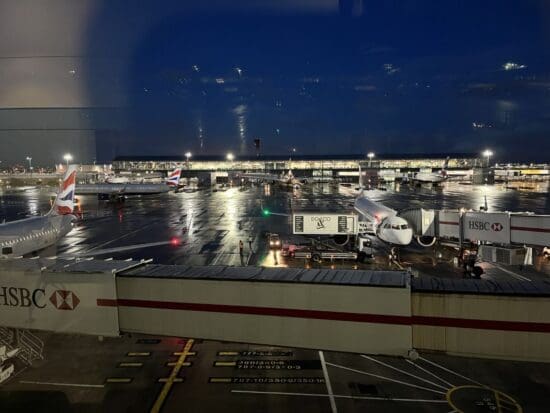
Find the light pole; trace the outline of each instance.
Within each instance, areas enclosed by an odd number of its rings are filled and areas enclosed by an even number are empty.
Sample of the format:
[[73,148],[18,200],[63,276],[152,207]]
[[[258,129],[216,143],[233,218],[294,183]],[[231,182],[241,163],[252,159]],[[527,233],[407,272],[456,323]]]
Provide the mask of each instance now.
[[185,153],[186,161],[186,166],[188,170],[189,168],[189,160],[192,156],[192,153],[188,151],[188,152]]
[[69,162],[73,160],[72,154],[68,153],[64,155],[63,158],[66,161],[67,169],[69,165]]
[[481,154],[486,158],[486,166],[489,167],[490,157],[493,156],[493,152],[491,150],[487,149]]
[[372,152],[369,152],[367,155],[367,156],[369,159],[369,168],[371,168],[372,160],[375,156],[376,155]]
[[32,174],[32,157],[27,156],[26,159],[28,161],[29,165],[29,169],[31,174]]

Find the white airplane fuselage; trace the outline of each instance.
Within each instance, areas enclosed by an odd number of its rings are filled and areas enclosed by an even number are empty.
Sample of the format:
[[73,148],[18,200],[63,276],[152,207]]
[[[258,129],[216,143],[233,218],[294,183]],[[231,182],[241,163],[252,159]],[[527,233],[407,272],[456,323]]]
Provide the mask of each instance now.
[[414,175],[413,180],[420,183],[427,183],[438,184],[444,182],[447,178],[447,176],[443,174],[439,173],[433,173],[419,172]]
[[374,232],[378,238],[387,243],[394,245],[408,245],[412,242],[413,232],[406,220],[398,216],[396,211],[372,200],[362,194],[356,200],[354,206],[355,210],[361,214],[362,216],[373,224]]
[[55,244],[61,238],[72,230],[75,217],[72,215],[46,215],[39,217],[34,217],[17,221],[5,223],[0,225],[0,258],[7,258],[21,256],[37,251],[41,250]]
[[76,194],[82,195],[89,194],[101,194],[112,195],[110,194],[137,195],[158,194],[171,191],[171,187],[165,184],[84,184],[76,186]]

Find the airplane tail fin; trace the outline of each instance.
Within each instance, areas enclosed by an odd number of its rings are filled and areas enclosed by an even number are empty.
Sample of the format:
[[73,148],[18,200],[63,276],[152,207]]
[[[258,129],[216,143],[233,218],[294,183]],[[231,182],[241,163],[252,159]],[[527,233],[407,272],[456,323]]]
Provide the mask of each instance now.
[[171,187],[177,188],[179,185],[180,180],[182,171],[181,168],[176,168],[174,171],[169,174],[167,180],[166,179],[166,184]]
[[64,215],[73,214],[75,206],[74,198],[75,194],[77,167],[76,165],[69,165],[61,183],[60,188],[52,207],[50,214],[57,215]]
[[442,173],[440,174],[446,177],[447,175],[447,169],[450,157],[447,157],[444,162],[443,166],[440,172]]

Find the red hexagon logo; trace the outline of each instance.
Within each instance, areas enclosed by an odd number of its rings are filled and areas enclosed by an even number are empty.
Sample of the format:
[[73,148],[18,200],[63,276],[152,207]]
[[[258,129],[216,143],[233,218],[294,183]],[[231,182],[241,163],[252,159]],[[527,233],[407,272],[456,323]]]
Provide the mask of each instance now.
[[498,223],[493,223],[491,226],[492,230],[498,232],[504,229],[502,224],[497,222]]
[[63,290],[55,290],[50,297],[50,301],[57,309],[64,310],[73,310],[77,307],[80,302],[79,298],[71,291]]

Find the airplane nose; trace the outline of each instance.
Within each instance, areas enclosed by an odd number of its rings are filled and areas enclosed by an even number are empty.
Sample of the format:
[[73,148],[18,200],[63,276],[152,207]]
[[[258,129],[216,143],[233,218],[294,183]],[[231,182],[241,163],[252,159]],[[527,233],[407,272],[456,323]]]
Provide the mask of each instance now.
[[403,234],[402,237],[403,245],[409,245],[412,241],[412,229],[407,229],[403,231],[402,230]]
[[399,236],[399,240],[402,246],[403,245],[408,245],[412,242],[413,232],[412,234],[412,229],[406,229],[408,230],[404,230],[400,231]]

